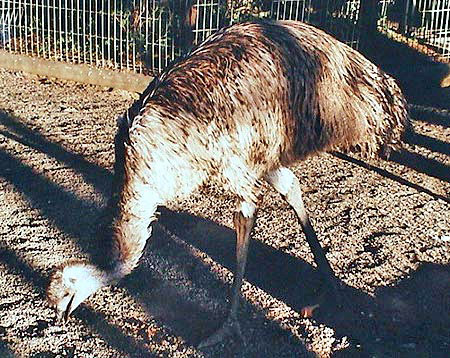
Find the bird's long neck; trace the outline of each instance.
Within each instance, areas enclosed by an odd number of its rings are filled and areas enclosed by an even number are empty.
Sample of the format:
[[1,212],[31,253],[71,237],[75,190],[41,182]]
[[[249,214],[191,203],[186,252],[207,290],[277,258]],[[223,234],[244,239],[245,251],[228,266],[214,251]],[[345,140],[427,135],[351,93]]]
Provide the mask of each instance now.
[[156,191],[141,182],[137,180],[132,183],[127,183],[124,187],[121,194],[121,198],[118,204],[118,211],[115,219],[112,225],[112,245],[110,254],[109,277],[110,283],[114,283],[130,273],[136,267],[145,247],[146,242],[151,235],[151,223],[156,219],[155,215],[159,200]]

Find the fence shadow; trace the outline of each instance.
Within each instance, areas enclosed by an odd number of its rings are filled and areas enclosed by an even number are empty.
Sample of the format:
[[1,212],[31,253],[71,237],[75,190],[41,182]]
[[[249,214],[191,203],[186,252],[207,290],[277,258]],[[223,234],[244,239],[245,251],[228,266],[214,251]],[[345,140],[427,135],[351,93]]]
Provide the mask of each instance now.
[[416,105],[409,105],[409,111],[411,118],[417,120],[426,122],[432,124],[439,125],[446,128],[450,128],[450,110],[443,110],[437,109],[433,107],[429,107]]
[[417,145],[428,149],[434,152],[441,153],[446,155],[450,155],[450,143],[418,133],[414,133],[413,135],[409,136],[405,139],[406,142],[413,145]]
[[450,183],[450,167],[436,160],[429,158],[427,158],[422,155],[404,150],[400,152],[392,152],[390,159],[391,160],[414,170]]
[[[384,169],[378,167],[356,158],[347,155],[342,153],[334,152],[331,154],[336,157],[367,169],[373,171],[382,176],[388,178],[408,187],[412,188],[420,192],[425,193],[429,195],[435,199],[439,199],[444,201],[450,204],[450,198],[446,197],[446,196],[435,193],[431,190],[417,184],[411,182],[403,178]],[[396,156],[399,158],[403,158],[401,154],[393,154],[392,152],[391,157],[392,160],[392,155]],[[403,161],[403,159],[398,159],[399,162]]]
[[18,142],[30,148],[46,154],[63,163],[67,166],[74,169],[83,176],[88,183],[92,184],[107,198],[110,193],[109,188],[106,184],[111,176],[111,172],[108,170],[85,159],[82,155],[73,153],[67,150],[61,146],[50,141],[38,133],[30,129],[21,122],[20,119],[0,109],[0,124],[6,127],[8,131],[0,130],[0,134],[11,140]]

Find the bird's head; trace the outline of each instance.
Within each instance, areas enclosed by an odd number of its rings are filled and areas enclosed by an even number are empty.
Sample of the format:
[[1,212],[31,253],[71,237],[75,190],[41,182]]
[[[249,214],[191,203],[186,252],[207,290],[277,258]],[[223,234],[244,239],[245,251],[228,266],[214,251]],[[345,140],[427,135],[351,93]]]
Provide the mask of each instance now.
[[47,290],[47,297],[50,304],[56,308],[58,319],[63,319],[66,321],[71,313],[89,296],[107,284],[105,273],[92,265],[84,263],[79,262],[75,263],[70,263],[55,271],[51,277],[49,286]]

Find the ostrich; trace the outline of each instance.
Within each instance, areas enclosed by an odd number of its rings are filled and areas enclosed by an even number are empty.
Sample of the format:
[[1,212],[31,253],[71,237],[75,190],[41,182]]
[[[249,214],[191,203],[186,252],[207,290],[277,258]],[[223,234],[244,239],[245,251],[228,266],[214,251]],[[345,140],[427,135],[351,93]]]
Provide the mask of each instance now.
[[241,335],[238,320],[239,297],[245,269],[249,240],[261,194],[261,182],[267,181],[279,192],[295,211],[320,271],[334,289],[337,281],[320,245],[305,208],[298,179],[288,167],[312,155],[328,151],[362,152],[369,156],[384,153],[397,144],[408,121],[405,99],[395,81],[356,51],[313,26],[294,21],[252,22],[234,25],[220,30],[153,81],[139,99],[119,122],[115,140],[116,152],[115,175],[115,212],[109,237],[109,249],[103,252],[106,263],[69,262],[55,272],[51,278],[47,298],[56,308],[59,315],[66,318],[82,301],[102,287],[116,283],[137,266],[147,240],[151,235],[151,224],[155,219],[157,206],[187,196],[206,182],[214,182],[237,196],[237,206],[233,220],[236,232],[236,263],[229,316],[221,329],[203,342],[203,346],[212,345],[233,334]]

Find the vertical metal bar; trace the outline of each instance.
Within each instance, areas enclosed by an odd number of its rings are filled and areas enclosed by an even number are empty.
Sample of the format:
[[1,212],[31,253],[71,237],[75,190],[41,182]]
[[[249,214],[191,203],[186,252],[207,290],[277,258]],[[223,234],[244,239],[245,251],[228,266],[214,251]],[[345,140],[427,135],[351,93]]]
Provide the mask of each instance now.
[[439,7],[441,2],[433,1],[433,11],[435,15],[434,26],[434,31],[433,41],[435,45],[439,48],[440,46],[440,17],[441,13]]
[[148,42],[149,24],[149,1],[147,0],[145,2],[145,32],[144,51],[144,56],[148,56]]
[[88,26],[86,22],[86,11],[87,13],[86,6],[86,2],[85,0],[81,0],[82,2],[83,9],[82,16],[82,26],[83,30],[82,32],[83,38],[82,36],[82,41],[83,47],[82,45],[83,53],[83,62],[86,63],[86,60],[87,48],[90,43],[90,38],[88,41],[88,35],[86,35],[86,30],[89,30]]
[[64,17],[63,15],[64,23],[64,38],[65,44],[64,49],[65,47],[64,53],[64,57],[63,55],[62,59],[67,61],[69,59],[68,38],[69,34],[68,33],[68,19],[69,21],[68,15],[68,11],[67,0],[66,1],[64,4]]
[[[16,21],[19,22],[20,20],[20,10],[18,11],[16,11],[16,7],[15,5],[16,1],[13,1],[12,5],[13,17],[13,37],[14,41],[13,42],[14,52],[18,51],[17,50],[17,36]],[[17,13],[17,17],[16,19],[16,15]],[[10,49],[12,48],[10,45]]]
[[101,65],[104,66],[105,62],[105,56],[106,58],[105,49],[105,24],[104,17],[105,19],[104,5],[105,1],[101,1],[101,9],[99,10],[100,20],[100,28],[101,26],[100,33],[100,49]]
[[45,37],[46,39],[45,30],[45,25],[44,27],[45,19],[45,13],[44,8],[45,10],[44,3],[42,3],[41,6],[41,18],[42,16],[41,23],[41,30],[42,38],[43,56],[45,58],[47,58],[46,51],[47,53]]
[[215,1],[212,5],[211,3],[210,12],[210,17],[209,26],[209,30],[208,34],[211,34],[213,31],[214,30],[213,25],[213,17],[214,9],[216,4]]
[[128,18],[128,20],[126,23],[126,38],[125,36],[126,42],[126,68],[129,69],[130,55],[129,53],[130,49],[129,42],[129,38],[130,18]]
[[3,1],[2,2],[0,16],[0,20],[3,28],[1,30],[3,34],[4,38],[4,45],[6,49],[11,50],[11,42],[13,41],[12,36],[11,26],[14,26],[14,12],[11,12],[11,10],[10,1],[7,2],[7,6],[5,5]]
[[89,51],[88,49],[89,57],[89,63],[92,64],[93,62],[93,53],[92,49],[93,45],[93,23],[94,19],[92,17],[92,2],[88,0],[87,20],[87,22],[85,22],[85,27],[86,25],[88,29],[89,45]]
[[[296,10],[295,11],[295,15],[294,19],[297,20],[305,21],[305,16],[306,0],[304,1],[302,1],[302,3],[297,2]],[[299,16],[300,10],[301,8],[301,17],[299,20]]]
[[52,59],[56,60],[57,58],[57,25],[56,6],[56,0],[53,0],[53,5],[52,10],[53,8],[52,14],[53,12],[53,18],[51,24],[51,25],[53,29],[53,48],[54,58]]
[[161,49],[162,45],[161,37],[162,31],[162,13],[160,10],[159,14],[158,29],[158,71],[160,72],[162,69],[162,60],[161,62],[162,53]]
[[404,34],[407,34],[408,32],[409,23],[410,9],[410,0],[405,0],[405,15],[403,28],[404,30]]
[[18,18],[17,25],[13,27],[16,29],[16,33],[14,35],[14,51],[17,51],[22,52],[22,20],[21,11],[19,11],[23,8],[19,5],[21,5],[20,0],[19,1],[18,5],[17,3],[19,9],[17,10]]
[[4,46],[4,49],[9,50],[12,39],[11,36],[12,36],[11,31],[11,24],[14,20],[13,14],[11,13],[10,2],[1,1],[0,6],[0,32],[3,38],[3,43],[0,44]]
[[196,43],[198,43],[202,42],[204,40],[207,29],[206,16],[207,18],[207,10],[209,3],[208,5],[207,0],[203,0],[202,5],[203,11],[202,15],[203,19],[202,24],[202,28],[200,34],[200,41]]
[[430,43],[433,36],[434,28],[434,17],[433,6],[433,2],[434,1],[430,0],[430,2],[428,5],[427,10],[429,14],[430,21],[429,22],[429,32],[428,30],[427,35],[426,42],[427,40],[429,44]]
[[47,7],[47,30],[48,54],[48,58],[51,59],[51,55],[52,51],[51,46],[52,41],[50,40],[52,39],[51,32],[51,10],[50,1],[52,0],[48,0]]
[[25,54],[28,54],[28,10],[27,4],[26,1],[28,0],[24,0],[24,17],[25,15],[24,22],[24,30],[25,36],[24,34],[25,40],[24,38],[25,46]]
[[218,0],[218,4],[216,20],[216,28],[219,29],[220,24],[221,10],[220,12],[221,8],[221,1],[223,0]]
[[281,19],[281,14],[280,16],[281,10],[281,1],[279,0],[277,0],[277,20],[280,19]]
[[[177,55],[179,55],[179,53],[176,53],[175,48],[175,42],[172,37],[171,46],[171,60],[174,60]],[[170,12],[169,14],[169,19],[170,17]],[[170,11],[170,10],[171,9],[167,10]]]
[[444,49],[443,54],[444,58],[449,59],[450,49],[450,1],[449,1],[445,10],[445,16],[446,20],[445,29],[445,38]]
[[81,50],[80,39],[81,32],[80,25],[80,0],[76,0],[76,15],[75,13],[76,19],[76,28],[77,28],[76,32],[77,46],[77,50],[76,61],[77,63],[81,63],[81,59],[80,50]]
[[114,0],[112,5],[113,7],[113,20],[112,18],[113,24],[113,54],[114,62],[114,66],[116,69],[118,64],[117,61],[118,61],[117,58],[117,5],[116,0]]
[[30,0],[29,5],[29,12],[30,20],[29,18],[30,26],[30,50],[31,54],[35,53],[34,39],[33,24],[33,10],[34,6],[33,5],[32,0]]
[[35,22],[36,40],[36,53],[39,57],[40,55],[40,50],[39,31],[39,15],[38,13],[39,5],[37,0],[35,6],[35,17],[36,15]]
[[433,20],[433,42],[439,46],[439,14],[440,12],[438,6],[439,8],[440,3],[437,2],[439,1],[433,1],[432,3],[434,19]]
[[[71,45],[70,43],[71,51],[71,62],[76,62],[75,57],[75,35],[74,16],[74,11],[76,11],[76,8],[74,4],[74,0],[70,0],[70,9],[69,7],[70,15],[70,32],[69,30],[71,41]],[[78,31],[78,29],[75,30]]]
[[206,13],[204,3],[205,0],[197,0],[198,8],[197,17],[199,25],[197,26],[196,31],[196,37],[195,44],[197,44],[201,42],[203,30],[205,29],[205,17]]
[[[108,61],[111,61],[111,24],[112,20],[111,13],[111,0],[108,0],[107,5],[107,46],[108,52],[107,50]],[[114,64],[114,61],[111,62]]]
[[41,50],[41,55],[43,58],[47,58],[46,53],[47,52],[46,45],[45,29],[44,25],[45,19],[45,14],[44,7],[45,3],[41,1],[40,10],[39,12],[39,5],[37,9],[38,19],[40,16],[40,25],[39,27],[39,22],[37,23],[37,27],[40,28],[41,36],[40,42]]
[[123,25],[122,27],[123,19],[123,15],[124,17],[123,10],[123,3],[124,2],[120,1],[120,30],[119,34],[120,38],[119,45],[120,66],[121,70],[123,67]]
[[[142,19],[141,15],[143,14],[143,0],[139,0],[139,34],[138,32],[139,37],[143,35],[141,33],[142,27]],[[139,55],[137,59],[138,59],[138,72],[141,73],[142,71],[142,65],[141,56]],[[142,46],[137,46],[137,51],[140,51],[140,47]]]
[[19,6],[16,7],[16,1],[14,1],[12,6],[13,10],[14,17],[13,30],[14,42],[13,40],[14,46],[14,52],[16,52],[18,47],[17,40],[18,32],[20,35],[21,13],[20,9],[21,10]]
[[94,44],[93,42],[94,47],[93,51],[95,56],[95,65],[98,66],[99,64],[99,52],[98,47],[99,37],[98,28],[99,24],[98,13],[98,0],[94,0],[94,7],[92,15],[94,18],[94,26],[93,30]]
[[97,54],[98,52],[99,61],[96,66],[103,66],[104,62],[104,56],[103,35],[103,1],[100,1],[100,6],[98,1],[99,0],[97,0],[96,17],[98,22],[97,25],[97,34],[98,44],[96,50]]
[[155,68],[155,0],[152,0],[152,19],[151,24],[152,28],[151,33],[152,40],[151,41],[151,67],[153,72]]
[[197,6],[197,11],[195,31],[195,44],[198,44],[199,40],[199,33],[200,31],[199,20],[202,16],[202,14],[201,10],[202,10],[200,0],[196,0],[196,4],[193,6]]
[[[136,65],[136,45],[135,32],[134,28],[131,28],[130,26],[130,38],[132,45],[132,70],[135,71]],[[136,5],[136,0],[133,0],[134,9],[135,9],[137,13],[139,10],[137,3]],[[139,15],[140,14],[136,14],[137,18]]]
[[63,38],[62,19],[62,0],[59,0],[58,12],[59,14],[58,22],[59,28],[59,55],[61,59],[63,52]]
[[125,21],[125,38],[124,47],[125,45],[124,52],[125,58],[124,60],[125,64],[125,68],[129,69],[130,56],[129,35],[130,17],[128,12],[127,11],[124,15],[127,17]]
[[19,34],[20,40],[19,44],[20,48],[20,53],[26,53],[26,33],[27,33],[26,29],[27,19],[27,9],[26,5],[25,0],[19,0],[19,9],[21,9],[22,14],[19,29]]

